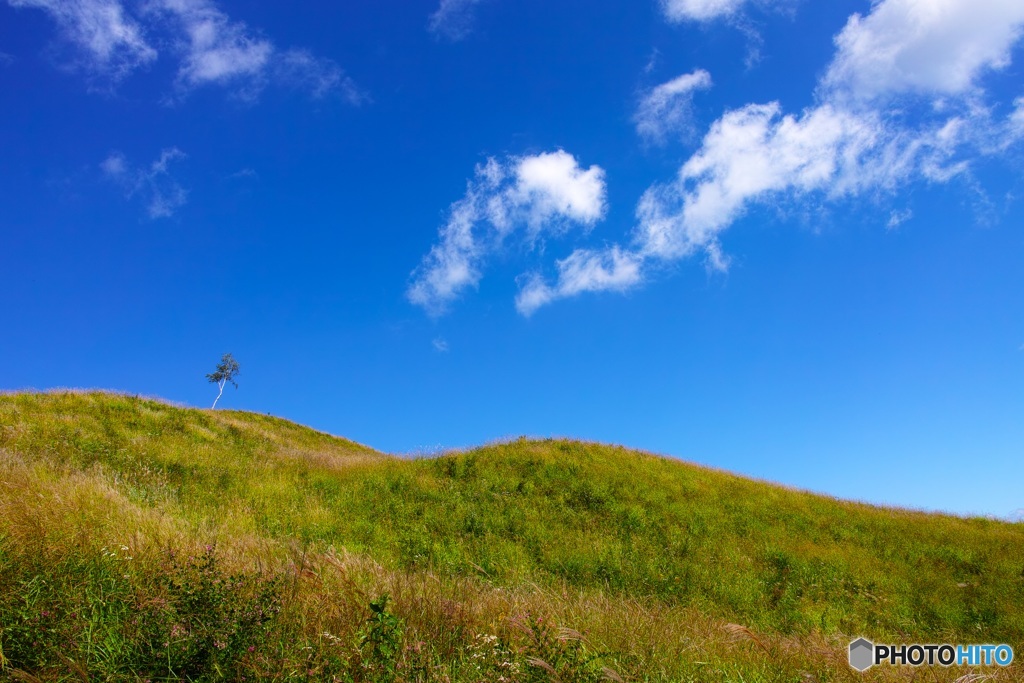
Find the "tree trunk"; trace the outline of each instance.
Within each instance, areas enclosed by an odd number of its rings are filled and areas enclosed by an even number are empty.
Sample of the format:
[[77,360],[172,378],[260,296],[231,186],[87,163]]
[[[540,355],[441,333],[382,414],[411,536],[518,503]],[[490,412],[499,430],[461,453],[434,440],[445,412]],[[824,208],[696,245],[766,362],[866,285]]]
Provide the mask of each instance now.
[[223,393],[224,387],[226,382],[227,381],[223,380],[218,384],[219,388],[219,392],[213,404],[212,409],[215,409],[217,404]]

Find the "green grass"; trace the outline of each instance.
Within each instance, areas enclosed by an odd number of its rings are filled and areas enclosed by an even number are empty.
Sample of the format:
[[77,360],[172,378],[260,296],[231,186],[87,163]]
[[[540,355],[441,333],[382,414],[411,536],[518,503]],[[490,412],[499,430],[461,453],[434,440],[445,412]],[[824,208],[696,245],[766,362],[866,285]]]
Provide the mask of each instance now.
[[[741,681],[912,680],[913,670],[879,669],[857,676],[844,664],[844,645],[859,634],[883,642],[1007,642],[1019,650],[1024,643],[1024,525],[874,507],[803,493],[619,447],[563,440],[518,440],[428,459],[400,459],[272,417],[242,412],[186,409],[136,397],[67,392],[0,396],[0,666],[17,676],[111,680],[301,678],[348,680],[600,680],[609,676],[654,681]],[[930,670],[928,680],[954,680],[968,669]],[[984,672],[1005,681],[1024,679],[1019,667]]]

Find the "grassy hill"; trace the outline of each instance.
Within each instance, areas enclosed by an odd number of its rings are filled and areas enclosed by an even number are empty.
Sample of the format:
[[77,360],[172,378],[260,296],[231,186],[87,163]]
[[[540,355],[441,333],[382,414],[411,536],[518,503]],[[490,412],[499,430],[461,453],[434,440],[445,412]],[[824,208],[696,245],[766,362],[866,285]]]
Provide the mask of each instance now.
[[[429,459],[406,460],[261,414],[179,408],[157,401],[104,393],[64,393],[0,395],[0,675],[22,680],[111,680],[568,681],[954,681],[973,670],[876,668],[860,676],[846,666],[846,644],[860,634],[880,642],[1006,642],[1024,651],[1024,525],[877,508],[799,492],[618,447],[562,440],[519,440]],[[975,670],[995,681],[1024,681],[1024,666]]]

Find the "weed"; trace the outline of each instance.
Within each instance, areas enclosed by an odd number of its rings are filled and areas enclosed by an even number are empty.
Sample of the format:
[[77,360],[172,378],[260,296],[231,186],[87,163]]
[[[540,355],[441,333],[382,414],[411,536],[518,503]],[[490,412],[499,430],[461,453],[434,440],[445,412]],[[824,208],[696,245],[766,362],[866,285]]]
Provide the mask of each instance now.
[[527,614],[512,620],[512,625],[526,636],[526,644],[520,649],[528,666],[525,670],[525,681],[536,683],[551,681],[571,681],[575,683],[595,683],[607,679],[611,670],[602,665],[602,655],[588,648],[584,635],[572,629],[557,627],[552,620],[540,616],[536,617]]
[[403,621],[387,610],[390,595],[384,594],[369,603],[371,613],[359,637],[359,648],[364,669],[369,675],[369,680],[382,683],[391,683],[396,679],[398,658],[402,648],[403,636]]

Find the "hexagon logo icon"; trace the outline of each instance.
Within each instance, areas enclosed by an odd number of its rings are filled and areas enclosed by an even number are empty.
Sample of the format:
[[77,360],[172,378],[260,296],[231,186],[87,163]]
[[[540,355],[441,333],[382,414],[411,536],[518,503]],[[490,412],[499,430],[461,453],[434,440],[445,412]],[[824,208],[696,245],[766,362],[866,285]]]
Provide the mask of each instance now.
[[863,638],[859,638],[849,644],[849,663],[851,667],[859,672],[864,672],[874,664],[874,647],[873,643]]

